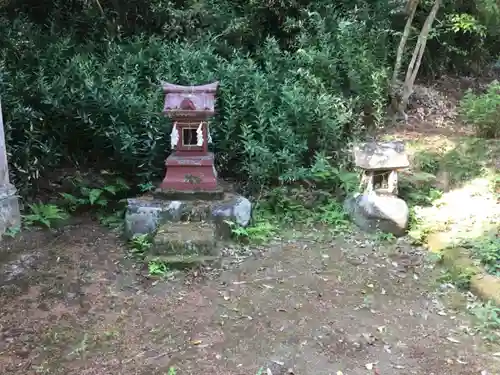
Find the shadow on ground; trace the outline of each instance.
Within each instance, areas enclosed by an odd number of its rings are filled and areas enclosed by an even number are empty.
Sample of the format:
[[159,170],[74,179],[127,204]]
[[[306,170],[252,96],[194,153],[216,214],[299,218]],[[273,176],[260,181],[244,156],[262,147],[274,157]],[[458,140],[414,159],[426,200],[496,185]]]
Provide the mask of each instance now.
[[424,259],[422,249],[411,248],[403,242],[376,244],[372,239],[355,234],[329,238],[313,231],[306,234],[297,233],[295,240],[275,243],[262,250],[261,255],[228,265],[224,271],[205,274],[195,273],[171,281],[149,282],[124,257],[125,249],[115,235],[89,221],[55,235],[25,232],[22,238],[6,244],[11,249],[4,261],[0,293],[0,372],[7,374],[125,374],[164,375],[172,365],[179,374],[256,374],[260,366],[274,366],[274,374],[284,374],[291,368],[295,374],[333,374],[341,370],[345,375],[386,374],[425,374],[454,375],[498,373],[500,364],[492,352],[500,352],[494,347],[488,348],[474,330],[468,316],[455,307],[463,304],[463,297],[435,283],[438,270]]

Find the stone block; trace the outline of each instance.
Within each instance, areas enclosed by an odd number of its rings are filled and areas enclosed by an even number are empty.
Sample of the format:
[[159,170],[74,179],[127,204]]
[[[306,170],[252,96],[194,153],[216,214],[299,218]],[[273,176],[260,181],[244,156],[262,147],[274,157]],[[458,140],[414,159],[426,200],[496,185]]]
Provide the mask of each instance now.
[[209,223],[195,222],[172,222],[161,225],[153,241],[154,244],[151,253],[155,255],[187,256],[214,256],[218,255],[218,251],[213,227]]
[[180,220],[184,209],[182,201],[162,201],[153,199],[149,197],[141,197],[143,198],[132,199],[128,199],[127,204],[127,210],[125,216],[125,235],[128,240],[135,235],[148,234],[154,233],[162,222],[169,221],[176,221]]
[[231,237],[231,222],[243,227],[247,227],[250,222],[252,210],[252,205],[250,201],[244,197],[236,195],[229,199],[219,202],[212,207],[212,219],[215,224],[216,234],[218,238],[227,239]]

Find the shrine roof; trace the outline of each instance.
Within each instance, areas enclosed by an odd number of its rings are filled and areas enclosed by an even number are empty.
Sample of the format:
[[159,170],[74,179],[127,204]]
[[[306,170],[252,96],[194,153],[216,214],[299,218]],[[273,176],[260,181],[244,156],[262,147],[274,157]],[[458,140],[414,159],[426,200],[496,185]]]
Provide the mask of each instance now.
[[178,85],[162,81],[162,88],[165,93],[190,93],[194,94],[207,93],[214,94],[218,87],[219,83],[218,81],[211,83],[202,85],[194,86],[186,86]]

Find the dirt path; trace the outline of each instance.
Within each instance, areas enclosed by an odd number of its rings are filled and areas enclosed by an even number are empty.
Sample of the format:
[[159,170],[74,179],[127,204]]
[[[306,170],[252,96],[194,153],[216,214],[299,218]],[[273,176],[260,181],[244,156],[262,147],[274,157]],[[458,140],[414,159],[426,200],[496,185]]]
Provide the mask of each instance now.
[[273,245],[261,253],[210,277],[190,277],[166,282],[146,283],[123,257],[125,250],[115,236],[91,223],[85,223],[57,237],[29,232],[9,246],[13,249],[1,267],[0,312],[0,374],[164,375],[172,365],[179,374],[208,374],[255,375],[260,367],[270,367],[273,374],[286,374],[289,368],[296,374],[318,375],[335,374],[341,370],[345,375],[386,374],[424,375],[499,374],[500,364],[492,352],[499,352],[498,348],[486,348],[480,337],[469,335],[471,324],[466,314],[452,311],[451,294],[443,299],[436,293],[435,272],[419,252],[402,244],[373,247],[372,241],[356,235],[349,239],[317,240],[317,234]]

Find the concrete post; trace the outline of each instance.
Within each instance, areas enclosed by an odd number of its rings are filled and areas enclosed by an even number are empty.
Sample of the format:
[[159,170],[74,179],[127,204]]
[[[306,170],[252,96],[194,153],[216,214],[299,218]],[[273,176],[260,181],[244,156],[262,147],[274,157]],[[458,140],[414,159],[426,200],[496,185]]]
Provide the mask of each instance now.
[[14,185],[10,183],[9,177],[4,126],[2,114],[1,99],[0,100],[0,239],[7,229],[20,226],[21,220],[17,191]]

